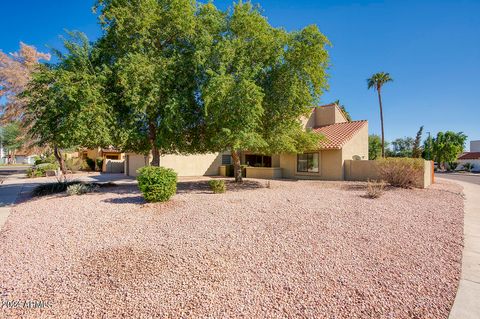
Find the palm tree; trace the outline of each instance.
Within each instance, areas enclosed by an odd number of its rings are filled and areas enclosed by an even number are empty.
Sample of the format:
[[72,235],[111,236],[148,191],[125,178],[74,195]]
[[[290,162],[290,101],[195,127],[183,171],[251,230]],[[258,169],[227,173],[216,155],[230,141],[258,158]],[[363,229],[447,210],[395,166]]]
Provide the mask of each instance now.
[[385,150],[384,133],[383,110],[382,105],[381,92],[382,86],[388,82],[394,81],[393,80],[388,73],[383,72],[379,72],[379,73],[374,74],[370,77],[372,78],[367,79],[368,89],[375,88],[373,89],[377,91],[378,95],[380,110],[381,123],[382,143],[382,157],[385,157]]

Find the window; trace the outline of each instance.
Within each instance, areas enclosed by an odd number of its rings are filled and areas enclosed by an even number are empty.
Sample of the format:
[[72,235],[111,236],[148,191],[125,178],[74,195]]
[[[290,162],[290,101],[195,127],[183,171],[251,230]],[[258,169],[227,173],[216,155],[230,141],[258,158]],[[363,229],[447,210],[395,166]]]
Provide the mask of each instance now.
[[305,154],[298,154],[297,157],[297,171],[300,172],[307,172],[318,173],[319,171],[319,154],[317,153],[309,153]]
[[232,159],[231,155],[222,155],[222,165],[231,165],[232,163]]

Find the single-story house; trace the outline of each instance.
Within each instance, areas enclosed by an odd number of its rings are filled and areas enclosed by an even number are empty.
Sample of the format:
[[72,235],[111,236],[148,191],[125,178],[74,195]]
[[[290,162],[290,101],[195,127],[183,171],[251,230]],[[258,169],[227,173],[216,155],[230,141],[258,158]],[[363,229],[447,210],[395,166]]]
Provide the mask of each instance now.
[[469,163],[473,165],[472,171],[480,171],[480,152],[466,152],[461,155],[458,159],[459,167],[458,165],[457,169],[462,169],[464,164]]
[[110,173],[124,173],[124,164],[125,154],[118,150],[112,147],[102,148],[99,147],[95,149],[85,149],[80,152],[81,159],[85,159],[89,158],[96,161],[97,158],[103,158],[103,164],[102,171]]
[[[300,178],[334,180],[345,180],[345,160],[368,160],[368,121],[348,121],[338,105],[330,104],[313,108],[309,116],[301,120],[302,126],[326,137],[320,144],[318,150],[303,154],[287,154],[267,155],[248,152],[241,152],[241,163],[248,165],[246,169],[246,177],[259,178]],[[160,162],[161,166],[174,169],[181,176],[222,175],[226,172],[225,165],[231,164],[231,158],[228,152],[197,155],[166,155],[161,157]],[[151,157],[132,153],[125,153],[125,175],[136,176],[139,168],[148,165]]]

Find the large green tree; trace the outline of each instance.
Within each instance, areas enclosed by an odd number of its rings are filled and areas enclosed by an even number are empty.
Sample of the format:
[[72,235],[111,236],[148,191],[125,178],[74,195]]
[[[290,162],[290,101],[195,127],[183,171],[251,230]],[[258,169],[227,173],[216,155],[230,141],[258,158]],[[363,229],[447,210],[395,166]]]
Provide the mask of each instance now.
[[200,46],[206,49],[199,50],[205,57],[202,73],[199,77],[199,97],[204,116],[204,140],[208,150],[215,151],[230,149],[233,160],[236,181],[242,181],[240,162],[240,151],[254,151],[269,154],[284,152],[302,152],[316,147],[320,137],[314,133],[302,130],[299,119],[303,114],[307,116],[327,85],[326,74],[329,58],[325,47],[329,44],[325,36],[313,25],[296,32],[287,32],[283,29],[272,27],[261,13],[258,7],[239,1],[229,12],[221,12],[210,3],[202,7],[199,16],[203,37]]
[[382,153],[382,142],[380,136],[379,136],[375,134],[371,134],[368,139],[369,145],[369,160],[375,160],[380,158]]
[[109,80],[107,84],[108,100],[114,111],[116,120],[115,143],[122,149],[146,154],[152,152],[153,156],[152,165],[159,166],[161,153],[169,153],[183,151],[192,145],[189,135],[196,127],[194,118],[198,115],[195,91],[196,85],[196,71],[197,67],[195,45],[197,4],[192,0],[98,0],[96,8],[99,12],[99,19],[104,32],[98,43],[104,64],[109,71]]
[[33,73],[31,82],[24,94],[27,104],[27,108],[24,124],[30,128],[30,134],[39,146],[50,146],[59,164],[64,177],[66,170],[61,150],[77,147],[90,147],[107,146],[110,142],[109,132],[111,125],[111,118],[109,108],[105,97],[104,84],[106,80],[100,69],[96,67],[97,53],[90,45],[86,36],[80,33],[70,33],[68,38],[64,40],[65,54],[56,51],[59,61],[56,65],[45,65]]
[[24,142],[22,138],[22,135],[20,123],[18,121],[14,121],[0,128],[0,137],[2,141],[2,145],[9,155],[9,163],[15,163],[15,152],[23,146]]
[[445,131],[447,132],[438,132],[436,137],[430,140],[430,139],[426,141],[424,147],[426,153],[430,154],[431,158],[432,159],[439,164],[442,169],[445,169],[445,164],[449,162],[453,162],[457,160],[458,156],[464,151],[467,136],[462,132]]
[[372,75],[371,78],[367,79],[367,85],[368,89],[372,88],[377,91],[379,103],[380,110],[381,126],[382,148],[382,157],[385,157],[385,150],[384,129],[383,106],[382,104],[381,91],[384,85],[389,82],[393,81],[389,74],[390,73],[380,72]]

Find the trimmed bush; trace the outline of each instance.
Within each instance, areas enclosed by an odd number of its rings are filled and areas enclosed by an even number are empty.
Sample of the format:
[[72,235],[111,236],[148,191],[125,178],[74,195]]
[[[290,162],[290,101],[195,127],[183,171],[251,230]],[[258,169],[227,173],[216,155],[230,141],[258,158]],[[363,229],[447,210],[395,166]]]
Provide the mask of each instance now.
[[167,201],[176,193],[177,185],[177,175],[174,170],[162,167],[147,166],[138,170],[139,175],[137,176],[138,186],[144,197],[147,202],[162,202]]
[[211,189],[214,193],[225,193],[226,191],[225,181],[223,180],[210,180],[209,183],[209,185]]
[[95,161],[92,159],[87,157],[85,160],[87,165],[88,165],[88,169],[90,169],[92,171],[96,170],[95,169]]
[[379,168],[381,179],[382,179],[392,186],[406,188],[418,187],[423,178],[424,164],[424,160],[416,158],[387,158],[379,160]]
[[76,184],[73,184],[68,186],[66,190],[67,194],[71,196],[74,195],[80,195],[92,192],[95,192],[98,188],[98,186],[94,184],[85,184],[80,183]]
[[385,182],[383,181],[374,181],[368,180],[367,183],[367,189],[366,196],[373,199],[381,197],[383,195],[385,186]]

